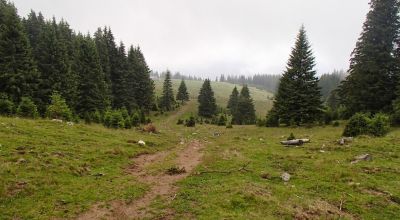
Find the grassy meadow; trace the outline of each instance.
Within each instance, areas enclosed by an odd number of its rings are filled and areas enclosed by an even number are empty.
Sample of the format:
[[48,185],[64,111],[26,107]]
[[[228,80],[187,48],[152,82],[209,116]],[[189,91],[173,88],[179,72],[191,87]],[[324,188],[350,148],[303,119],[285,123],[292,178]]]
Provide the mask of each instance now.
[[[253,97],[256,113],[260,117],[265,117],[268,111],[272,108],[273,102],[271,99],[273,96],[273,94],[267,91],[263,90],[253,87],[249,87],[251,96]],[[216,82],[212,81],[211,83],[216,99],[217,105],[225,108],[233,89],[234,89],[235,85],[230,83],[222,82]],[[189,94],[192,99],[196,100],[198,96],[201,87],[203,83],[202,81],[186,80],[185,82],[188,89]],[[162,92],[163,80],[156,80],[155,82],[156,92],[159,97]],[[177,91],[180,84],[181,80],[172,80],[175,95]],[[236,85],[240,93],[241,85]]]
[[[0,117],[0,219],[39,219],[74,218],[95,204],[102,202],[107,206],[108,202],[119,200],[131,202],[145,194],[151,186],[137,181],[134,177],[126,174],[126,168],[133,164],[133,156],[146,152],[168,151],[182,147],[180,140],[199,140],[204,144],[202,161],[191,175],[175,184],[179,189],[173,199],[160,197],[151,203],[152,218],[193,219],[397,219],[400,215],[400,129],[393,129],[386,137],[378,138],[363,136],[356,138],[352,143],[342,146],[336,143],[341,136],[345,121],[339,127],[289,128],[259,128],[255,126],[235,126],[231,129],[209,125],[197,125],[194,129],[175,124],[178,119],[188,117],[198,104],[192,101],[175,112],[165,114],[154,119],[160,134],[148,134],[138,130],[119,130],[107,129],[99,125],[78,124],[71,126],[47,120],[31,120]],[[291,132],[298,138],[311,138],[311,143],[295,148],[284,147],[279,142],[286,139]],[[148,167],[153,172],[163,172],[174,165],[175,154],[171,153],[167,158]],[[353,157],[369,153],[373,159],[352,164]],[[292,178],[286,183],[280,177],[286,171]],[[137,140],[146,140],[147,146],[142,148],[136,144]]]

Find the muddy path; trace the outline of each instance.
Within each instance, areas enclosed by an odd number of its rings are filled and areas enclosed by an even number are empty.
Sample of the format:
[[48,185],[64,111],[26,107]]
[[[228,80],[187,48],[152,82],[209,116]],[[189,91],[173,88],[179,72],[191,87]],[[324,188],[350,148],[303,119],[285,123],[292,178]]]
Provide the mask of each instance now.
[[[127,204],[125,201],[111,201],[109,208],[105,208],[103,203],[96,205],[87,212],[77,218],[82,220],[95,219],[135,219],[152,218],[150,206],[155,199],[160,197],[168,201],[172,201],[175,197],[178,190],[176,183],[181,180],[190,175],[193,170],[201,161],[203,155],[202,151],[203,145],[199,140],[194,140],[187,143],[183,148],[165,152],[160,152],[153,154],[144,154],[134,159],[134,164],[127,169],[127,173],[136,177],[137,180],[142,183],[147,184],[150,188],[144,195],[144,196]],[[147,168],[152,165],[163,161],[171,153],[177,154],[174,160],[175,165],[180,168],[184,167],[186,172],[181,174],[173,175],[166,174],[165,172],[151,173]],[[169,212],[163,219],[169,219],[173,218],[173,212]]]

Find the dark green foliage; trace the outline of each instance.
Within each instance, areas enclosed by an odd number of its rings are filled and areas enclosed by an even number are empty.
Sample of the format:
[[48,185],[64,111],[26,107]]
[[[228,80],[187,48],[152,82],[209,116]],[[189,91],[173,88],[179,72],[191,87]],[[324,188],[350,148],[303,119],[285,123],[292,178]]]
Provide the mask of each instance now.
[[247,125],[254,124],[256,120],[254,104],[252,99],[248,88],[245,84],[242,89],[238,98],[238,100],[236,110],[233,111],[233,120],[234,124],[236,124],[243,125],[241,124]]
[[138,114],[137,113],[133,113],[135,114],[132,114],[131,119],[131,123],[133,127],[138,127],[140,124],[140,118]]
[[184,80],[182,80],[180,86],[179,86],[177,95],[176,100],[181,101],[181,103],[183,103],[187,101],[189,101],[189,94],[187,90],[187,88]]
[[69,121],[71,121],[73,117],[72,118],[72,113],[67,104],[66,103],[65,99],[64,99],[57,93],[53,93],[53,94],[51,97],[51,104],[47,107],[46,116],[47,117],[51,119],[59,119]]
[[378,113],[371,119],[369,127],[369,133],[373,135],[374,136],[380,137],[384,136],[389,132],[390,128],[390,120],[388,116],[384,114],[380,113]]
[[195,127],[196,123],[196,121],[194,117],[195,116],[190,116],[189,119],[186,120],[185,125],[187,127]]
[[30,43],[34,46],[34,58],[37,64],[40,77],[39,89],[36,94],[39,98],[39,108],[42,113],[46,110],[46,106],[50,103],[52,94],[56,91],[60,93],[62,97],[67,98],[67,103],[73,106],[76,104],[77,98],[77,90],[78,78],[77,73],[73,71],[72,67],[73,55],[74,55],[71,51],[73,47],[72,32],[67,23],[63,21],[59,23],[57,23],[54,17],[51,21],[43,21],[41,17],[36,17],[34,12],[33,11],[25,22],[27,27],[32,27],[28,30],[34,31],[32,33],[28,33],[33,42]]
[[349,71],[349,76],[342,82],[339,92],[342,101],[350,115],[359,112],[370,112],[375,113],[383,111],[387,112],[392,109],[391,103],[395,98],[395,91],[398,80],[398,61],[395,55],[396,42],[398,38],[400,28],[399,19],[399,4],[397,0],[372,0],[370,4],[371,8],[364,23],[363,30],[354,50],[352,56]]
[[274,110],[273,108],[268,114],[266,118],[266,122],[265,123],[266,127],[279,127],[280,123],[279,125],[279,118],[277,114]]
[[295,140],[296,138],[292,132],[287,139],[288,141],[291,140]]
[[348,123],[345,128],[344,133],[343,131],[343,136],[352,137],[357,136],[362,134],[366,134],[368,133],[368,129],[370,122],[370,118],[368,114],[360,113],[356,113],[355,115],[351,117]]
[[7,98],[9,97],[5,94],[0,94],[0,115],[7,116],[11,116],[13,114],[14,108],[14,103]]
[[0,93],[4,93],[8,95],[9,99],[13,102],[18,103],[21,99],[21,97],[33,97],[36,90],[37,92],[38,74],[33,59],[27,36],[25,32],[19,16],[17,15],[17,11],[13,4],[5,0],[0,0]]
[[351,117],[349,121],[344,130],[343,136],[349,136],[367,135],[371,135],[380,137],[385,135],[389,132],[390,126],[390,121],[388,116],[384,114],[379,113],[372,117],[368,114],[362,113],[357,113]]
[[150,76],[150,70],[147,64],[143,54],[141,51],[140,47],[135,47],[137,48],[130,47],[128,54],[128,85],[133,87],[128,87],[128,91],[130,95],[132,94],[137,105],[146,112],[149,112],[152,108],[154,104],[154,83]]
[[236,114],[238,104],[239,100],[239,93],[236,86],[235,86],[229,99],[228,102],[227,108],[229,109],[231,114],[234,115]]
[[175,103],[175,101],[172,86],[171,77],[171,73],[168,71],[167,71],[163,85],[163,91],[162,95],[160,99],[159,107],[163,110],[165,111],[169,111],[173,110]]
[[79,35],[76,40],[76,47],[78,48],[77,55],[77,63],[76,67],[79,74],[79,78],[80,82],[78,87],[79,93],[79,99],[77,103],[77,113],[83,114],[86,112],[94,112],[97,110],[101,111],[107,108],[108,104],[106,86],[104,79],[105,78],[101,68],[96,48],[94,43],[92,39],[88,36],[85,37],[81,35]]
[[25,97],[22,97],[19,105],[16,112],[19,117],[29,118],[33,118],[34,119],[38,117],[39,117],[37,107],[33,101],[29,98]]
[[125,128],[125,119],[124,119],[121,111],[120,110],[116,110],[112,112],[111,116],[111,120],[110,127],[113,128],[117,129],[120,128]]
[[214,95],[214,93],[211,87],[211,81],[208,79],[206,79],[203,84],[199,94],[198,99],[199,104],[198,111],[199,116],[203,117],[210,118],[215,115],[217,110],[216,101]]
[[223,114],[221,114],[218,118],[217,125],[220,126],[226,126],[227,120],[226,116]]
[[97,110],[92,114],[92,118],[91,116],[93,122],[96,123],[102,123],[102,117],[101,113]]
[[334,123],[333,121],[333,127],[339,127],[340,125],[339,121],[335,121]]
[[177,125],[181,125],[184,124],[184,120],[182,119],[178,119],[177,124]]
[[314,69],[315,61],[310,45],[308,41],[304,27],[302,27],[299,33],[294,47],[290,56],[286,70],[281,79],[273,109],[280,122],[289,125],[293,124],[298,125],[310,123],[314,122],[320,118],[322,106],[320,89],[318,85],[318,78],[314,76],[317,74]]

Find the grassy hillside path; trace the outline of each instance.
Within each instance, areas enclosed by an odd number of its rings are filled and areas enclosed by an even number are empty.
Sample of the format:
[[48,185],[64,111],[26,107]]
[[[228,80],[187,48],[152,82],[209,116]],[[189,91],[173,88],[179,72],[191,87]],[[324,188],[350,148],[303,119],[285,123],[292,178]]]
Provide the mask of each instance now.
[[[113,201],[107,206],[103,204],[98,204],[78,218],[82,220],[95,219],[136,219],[151,218],[151,206],[152,202],[161,197],[165,201],[169,202],[175,199],[178,188],[174,185],[179,181],[190,175],[194,168],[201,163],[203,143],[195,139],[184,143],[183,139],[180,144],[171,150],[158,152],[154,154],[143,154],[133,159],[133,165],[126,170],[126,173],[132,175],[140,182],[149,186],[149,190],[140,198],[129,203],[121,200]],[[185,114],[193,103],[189,103],[170,115],[164,120],[159,123],[166,130],[171,130],[170,125],[174,123],[178,118]],[[174,165],[171,167],[184,168],[185,172],[180,174],[172,175],[165,173],[166,169],[170,163]],[[166,210],[163,219],[168,219],[173,217],[173,212]]]

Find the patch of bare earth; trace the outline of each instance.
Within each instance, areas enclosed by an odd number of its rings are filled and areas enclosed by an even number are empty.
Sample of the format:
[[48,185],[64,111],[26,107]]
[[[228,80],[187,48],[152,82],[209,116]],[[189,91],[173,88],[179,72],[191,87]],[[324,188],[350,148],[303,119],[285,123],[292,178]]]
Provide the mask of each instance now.
[[[89,211],[78,217],[79,220],[100,219],[136,219],[151,218],[151,211],[149,207],[154,200],[159,197],[166,199],[168,201],[172,201],[175,197],[178,189],[175,185],[175,183],[190,175],[193,170],[201,161],[203,154],[201,151],[202,145],[199,141],[195,140],[187,144],[185,148],[177,153],[177,157],[175,162],[177,167],[183,167],[186,172],[175,175],[171,175],[164,173],[154,174],[150,174],[146,167],[163,160],[170,152],[161,152],[154,154],[144,154],[134,159],[134,165],[128,169],[128,173],[135,176],[140,182],[150,185],[150,190],[142,197],[127,204],[125,201],[113,201],[108,209],[100,204],[95,206]],[[162,219],[169,219],[173,217],[173,212],[168,212]]]
[[342,209],[342,203],[339,208],[325,201],[319,200],[317,201],[316,201],[307,208],[299,209],[296,212],[294,218],[299,220],[320,219],[355,219],[353,216],[343,210]]

